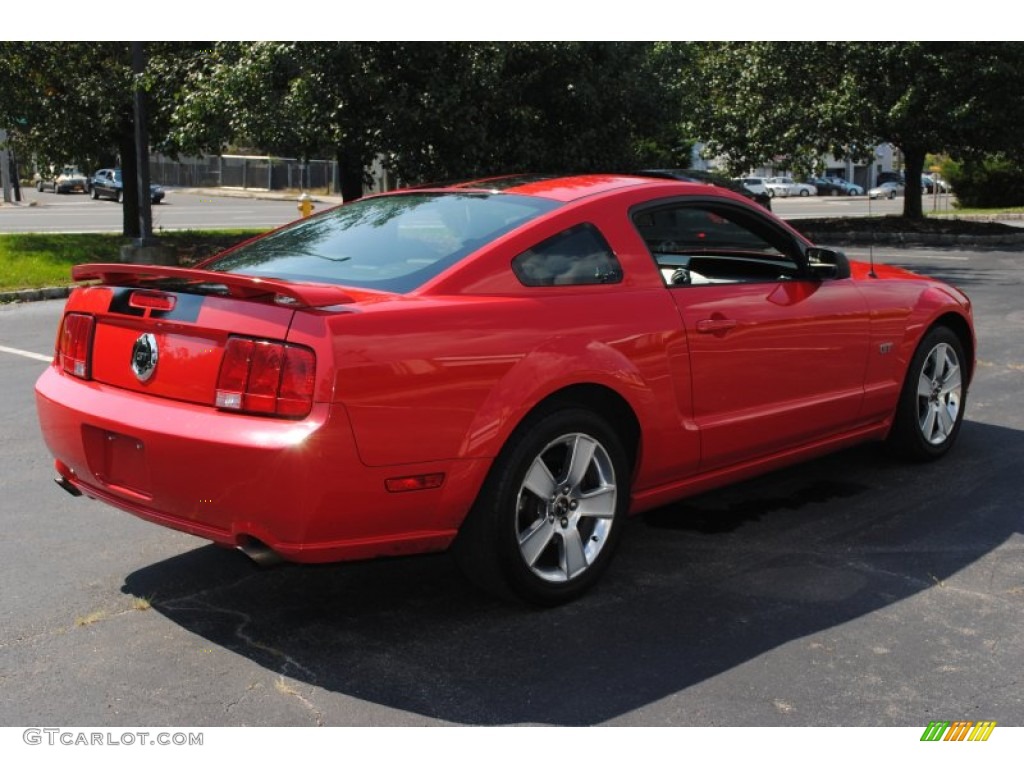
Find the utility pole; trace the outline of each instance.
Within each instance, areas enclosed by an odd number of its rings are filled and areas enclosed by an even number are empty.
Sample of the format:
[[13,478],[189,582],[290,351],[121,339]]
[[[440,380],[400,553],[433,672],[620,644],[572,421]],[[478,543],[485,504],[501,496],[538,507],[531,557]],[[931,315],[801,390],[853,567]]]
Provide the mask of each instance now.
[[11,203],[11,187],[9,153],[6,147],[7,134],[5,129],[0,128],[0,183],[2,183],[3,193],[3,203]]
[[135,244],[143,247],[156,244],[152,236],[152,216],[149,186],[148,133],[146,122],[146,112],[145,97],[140,80],[145,71],[145,52],[142,42],[131,42],[132,66],[134,78],[134,126],[137,169],[137,193],[140,236]]
[[134,126],[137,173],[137,198],[140,236],[130,245],[123,246],[121,250],[121,262],[175,266],[176,258],[173,248],[160,244],[159,240],[153,237],[150,187],[148,133],[146,122],[145,94],[142,88],[141,78],[145,71],[145,57],[144,44],[140,42],[131,42],[132,68],[135,81],[134,86]]

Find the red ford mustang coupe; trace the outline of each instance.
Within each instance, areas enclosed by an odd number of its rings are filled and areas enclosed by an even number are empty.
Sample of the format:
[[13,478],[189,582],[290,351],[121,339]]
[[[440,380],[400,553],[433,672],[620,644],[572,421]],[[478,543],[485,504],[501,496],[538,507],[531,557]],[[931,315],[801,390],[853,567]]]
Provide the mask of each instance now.
[[466,572],[483,586],[539,604],[557,604],[582,594],[607,568],[627,516],[691,494],[863,441],[886,441],[907,457],[932,460],[948,452],[959,431],[976,352],[970,301],[951,286],[892,267],[852,263],[839,251],[816,247],[764,209],[722,188],[650,177],[601,175],[561,178],[522,176],[395,192],[343,205],[247,242],[192,269],[116,264],[79,265],[59,332],[54,361],[36,384],[39,419],[62,486],[155,522],[260,556],[312,563],[451,549]]

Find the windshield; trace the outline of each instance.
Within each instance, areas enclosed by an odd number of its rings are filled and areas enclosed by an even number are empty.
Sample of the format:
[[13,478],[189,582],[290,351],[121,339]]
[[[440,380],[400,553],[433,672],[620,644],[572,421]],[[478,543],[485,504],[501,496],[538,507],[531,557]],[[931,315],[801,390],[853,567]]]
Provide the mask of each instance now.
[[209,270],[297,281],[333,283],[402,293],[414,290],[469,254],[520,225],[560,205],[556,201],[504,194],[463,193],[412,193],[363,199],[293,224],[203,265]]

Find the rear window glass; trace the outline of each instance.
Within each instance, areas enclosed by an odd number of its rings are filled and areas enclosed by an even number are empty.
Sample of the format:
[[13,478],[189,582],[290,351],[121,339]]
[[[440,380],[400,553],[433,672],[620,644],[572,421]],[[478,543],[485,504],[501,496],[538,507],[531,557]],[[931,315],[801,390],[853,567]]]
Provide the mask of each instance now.
[[410,292],[489,242],[536,217],[559,206],[558,202],[525,196],[472,193],[411,193],[363,199],[299,222],[246,245],[205,265],[209,270],[298,281],[331,283],[395,292]]

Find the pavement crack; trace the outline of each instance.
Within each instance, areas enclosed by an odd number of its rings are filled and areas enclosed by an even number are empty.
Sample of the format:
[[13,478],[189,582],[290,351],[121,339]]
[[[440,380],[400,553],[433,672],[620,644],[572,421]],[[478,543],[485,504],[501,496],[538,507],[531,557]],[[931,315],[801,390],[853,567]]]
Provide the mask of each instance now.
[[304,705],[310,712],[317,727],[322,727],[324,724],[322,712],[293,685],[281,674],[275,682],[275,690],[287,696],[294,697]]
[[243,611],[213,605],[194,596],[188,596],[160,603],[161,607],[169,611],[198,611],[230,617],[237,622],[232,635],[239,640],[243,646],[269,655],[279,662],[277,671],[282,675],[288,674],[290,670],[300,673],[306,679],[315,683],[317,677],[315,673],[285,652],[253,637],[247,630],[254,620],[251,615]]

